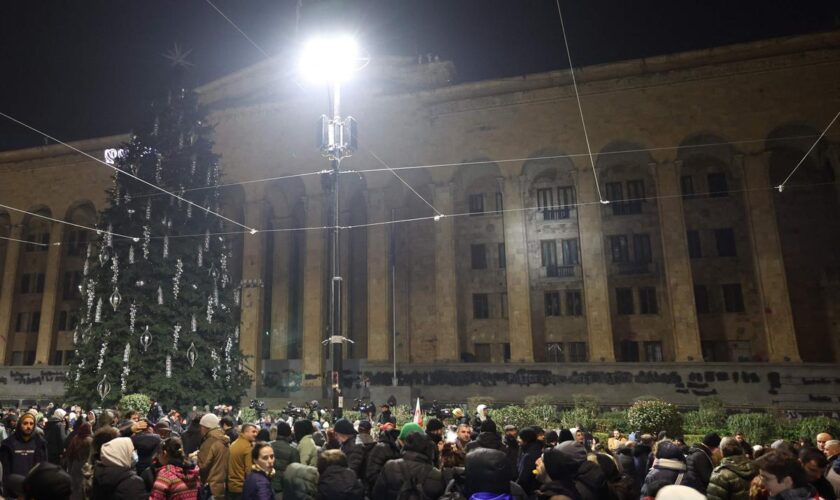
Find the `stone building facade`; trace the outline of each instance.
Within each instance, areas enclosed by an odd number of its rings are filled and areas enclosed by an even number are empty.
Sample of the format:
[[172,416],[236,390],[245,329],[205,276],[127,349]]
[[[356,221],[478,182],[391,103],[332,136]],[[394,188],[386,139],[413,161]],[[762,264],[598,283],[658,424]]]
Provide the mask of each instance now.
[[[778,366],[840,362],[840,186],[840,126],[832,127],[781,191],[776,190],[840,107],[840,31],[772,40],[581,68],[576,74],[592,152],[588,154],[568,71],[453,85],[452,63],[386,59],[375,62],[343,89],[343,113],[359,120],[362,148],[342,163],[341,240],[345,335],[352,339],[346,355],[367,367],[396,361],[405,369],[432,364],[460,367],[459,362],[564,365],[580,363],[770,363]],[[257,376],[257,392],[272,389],[266,374],[273,366],[300,373],[301,386],[320,386],[324,376],[329,272],[326,201],[319,172],[327,167],[312,142],[315,119],[328,110],[323,90],[294,84],[284,60],[271,60],[199,88],[216,126],[216,149],[223,157],[225,214],[261,232],[232,235],[242,286],[241,346]],[[82,250],[92,235],[86,231],[0,208],[0,236],[63,245],[33,246],[0,239],[0,362],[12,366],[64,364],[70,351]],[[83,225],[92,225],[111,180],[108,169],[59,145],[0,153],[0,203]],[[118,136],[77,142],[74,146],[98,157],[125,138]],[[419,166],[398,171],[415,192],[385,167]]]

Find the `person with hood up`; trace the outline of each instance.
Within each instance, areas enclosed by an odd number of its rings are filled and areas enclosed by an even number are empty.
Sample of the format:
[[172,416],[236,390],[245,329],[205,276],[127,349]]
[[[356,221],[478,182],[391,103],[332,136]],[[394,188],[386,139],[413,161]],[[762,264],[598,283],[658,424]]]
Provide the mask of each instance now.
[[151,464],[160,447],[162,441],[161,437],[153,432],[154,429],[147,420],[141,419],[140,421],[148,423],[130,436],[135,450],[137,452],[138,458],[135,469],[138,474],[142,476],[143,473]]
[[718,449],[722,438],[716,433],[710,433],[705,435],[701,443],[696,443],[692,445],[686,456],[686,461],[687,469],[695,474],[701,485],[698,491],[705,493],[713,470],[715,466],[714,455]]
[[275,455],[272,447],[268,442],[258,441],[254,446],[252,450],[251,461],[252,463],[251,472],[246,478],[243,489],[241,498],[244,500],[274,500],[275,496],[272,487],[273,476],[276,474],[274,465],[275,461]]
[[558,445],[556,449],[565,454],[579,465],[572,479],[575,488],[583,500],[599,500],[609,498],[609,492],[604,473],[598,465],[592,462],[587,459],[588,454],[586,449],[582,443],[574,441],[568,441]]
[[18,420],[14,432],[0,444],[0,464],[2,465],[3,483],[5,485],[9,476],[15,474],[25,477],[35,465],[47,461],[47,453],[46,444],[42,437],[35,432],[36,418],[30,413],[25,413]]
[[202,437],[202,442],[197,453],[197,459],[200,470],[200,476],[202,483],[208,485],[212,495],[219,499],[224,498],[226,490],[226,482],[230,453],[230,441],[219,426],[219,418],[211,413],[207,413],[199,421]]
[[278,493],[283,492],[283,474],[290,463],[300,462],[300,457],[298,449],[292,445],[292,430],[288,423],[281,420],[276,423],[277,439],[270,443],[274,453],[274,474],[272,478],[272,486],[274,491]]
[[706,492],[707,498],[713,500],[748,500],[750,485],[757,472],[756,468],[745,455],[741,444],[734,438],[728,437],[721,440],[719,447],[723,457],[720,464],[713,470]]
[[187,460],[181,440],[176,437],[170,437],[163,441],[156,461],[160,466],[153,484],[149,500],[184,500],[197,498],[199,490],[201,486],[199,469],[195,463]]
[[698,490],[702,486],[695,474],[687,469],[685,458],[678,446],[669,440],[665,440],[658,443],[654,464],[646,477],[641,489],[642,496],[653,496],[653,490],[669,484],[674,484],[688,486]]
[[394,429],[392,424],[386,424],[381,429],[379,435],[379,440],[369,452],[365,472],[364,482],[369,493],[372,491],[381,472],[384,466],[388,461],[400,458],[400,449],[397,442],[400,431]]
[[196,451],[200,448],[202,436],[200,426],[200,421],[203,415],[202,413],[195,412],[190,415],[190,422],[187,428],[181,435],[182,442],[185,454],[189,455]]
[[307,465],[300,463],[290,463],[283,474],[283,487],[282,500],[315,500],[318,491],[319,473],[316,467]]
[[537,460],[543,455],[543,446],[541,442],[537,440],[537,435],[535,430],[531,427],[524,427],[519,433],[519,439],[521,443],[521,452],[517,464],[517,483],[522,487],[526,494],[531,495],[540,487],[537,477],[532,473],[536,469]]
[[64,459],[67,470],[72,480],[71,485],[72,492],[71,497],[72,500],[83,500],[85,497],[83,483],[83,468],[90,458],[92,446],[91,424],[87,422],[81,422],[73,437],[68,442]]
[[488,420],[492,420],[489,414],[489,407],[484,404],[479,404],[476,408],[476,413],[472,421],[472,428],[477,430],[481,428],[482,423]]
[[68,434],[65,418],[66,414],[65,410],[58,408],[53,413],[46,425],[44,431],[44,436],[46,441],[48,461],[56,465],[60,465],[64,451]]
[[464,495],[471,500],[524,500],[528,498],[524,490],[516,483],[509,479],[512,475],[512,470],[506,455],[498,450],[481,448],[467,455],[464,476]]
[[546,480],[535,494],[535,498],[539,500],[583,500],[578,492],[572,479],[577,473],[580,464],[570,456],[557,449],[547,449],[537,463],[536,475],[545,476]]
[[388,461],[384,466],[380,475],[376,482],[371,496],[372,500],[395,500],[406,485],[411,485],[420,490],[430,500],[436,499],[442,495],[445,487],[440,470],[433,465],[434,449],[435,445],[428,437],[420,426],[416,424],[410,423],[403,426],[399,438],[403,445],[402,458]]
[[130,438],[120,437],[103,444],[100,453],[100,461],[95,465],[94,470],[91,494],[91,500],[140,500],[149,498],[143,481],[136,473],[133,468],[133,462],[134,446]]
[[317,463],[318,448],[315,443],[313,438],[314,428],[312,421],[308,420],[299,420],[294,422],[293,427],[295,440],[298,444],[298,448],[300,459],[300,463],[315,467]]
[[650,457],[653,451],[653,435],[645,433],[641,435],[639,440],[633,448],[633,454],[636,477],[639,484],[643,484],[650,469]]
[[472,451],[479,448],[488,448],[505,452],[505,447],[499,435],[498,435],[495,422],[489,419],[489,417],[482,422],[479,435],[476,440],[469,443],[465,446],[465,451],[468,455]]
[[326,450],[318,456],[318,470],[319,474],[317,500],[365,500],[364,486],[352,469],[348,467],[347,457],[339,450]]
[[640,488],[633,477],[629,474],[622,472],[618,463],[614,457],[608,453],[604,452],[598,452],[589,455],[589,460],[595,459],[598,465],[604,474],[609,493],[608,500],[636,500],[640,498]]

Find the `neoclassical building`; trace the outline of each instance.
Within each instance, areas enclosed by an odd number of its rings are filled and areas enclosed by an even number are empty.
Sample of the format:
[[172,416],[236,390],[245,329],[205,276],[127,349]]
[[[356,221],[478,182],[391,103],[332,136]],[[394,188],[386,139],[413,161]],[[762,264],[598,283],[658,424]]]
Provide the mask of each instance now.
[[[402,371],[537,366],[549,371],[569,367],[674,368],[728,370],[727,366],[769,366],[785,380],[810,370],[835,369],[840,355],[840,124],[828,131],[780,192],[777,187],[799,162],[840,107],[840,32],[835,31],[585,67],[576,72],[592,150],[589,157],[568,70],[455,85],[453,64],[394,58],[376,60],[343,89],[342,112],[358,119],[361,147],[341,165],[341,247],[348,367],[386,373],[394,360]],[[317,117],[327,112],[326,89],[299,86],[278,58],[198,88],[216,126],[216,150],[223,156],[225,215],[261,230],[257,235],[232,234],[242,291],[241,348],[253,357],[257,394],[287,396],[291,372],[295,389],[320,386],[329,367],[324,346],[329,278],[326,197],[319,171],[328,167],[313,142]],[[92,236],[88,231],[0,208],[0,237],[61,244],[41,247],[0,239],[0,362],[17,367],[63,365],[70,352],[83,250]],[[60,145],[0,153],[0,203],[80,225],[93,225],[111,181],[109,169]],[[96,157],[125,138],[118,135],[73,143]],[[375,158],[396,169],[412,190]]]

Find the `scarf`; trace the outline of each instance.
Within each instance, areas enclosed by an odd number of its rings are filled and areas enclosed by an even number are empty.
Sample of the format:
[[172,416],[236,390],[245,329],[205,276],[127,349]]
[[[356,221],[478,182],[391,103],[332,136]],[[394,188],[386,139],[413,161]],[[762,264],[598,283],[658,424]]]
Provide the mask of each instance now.
[[264,474],[270,479],[275,475],[275,470],[276,469],[272,468],[268,471],[265,470],[258,466],[255,462],[252,466],[252,471],[265,473]]

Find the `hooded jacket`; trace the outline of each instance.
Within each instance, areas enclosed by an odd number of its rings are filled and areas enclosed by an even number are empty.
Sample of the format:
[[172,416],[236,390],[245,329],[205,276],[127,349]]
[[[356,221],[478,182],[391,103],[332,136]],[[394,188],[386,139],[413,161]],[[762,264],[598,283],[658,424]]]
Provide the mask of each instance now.
[[381,472],[387,461],[400,458],[400,451],[391,433],[382,431],[379,436],[379,442],[369,451],[364,478],[368,491],[372,491]]
[[[275,496],[272,487],[272,479],[261,469],[256,466],[253,466],[245,481],[242,493],[241,500],[274,500]],[[274,476],[278,475],[275,472]]]
[[274,491],[279,492],[283,491],[283,474],[290,463],[300,462],[299,450],[291,445],[291,437],[279,437],[274,441],[270,443],[275,455],[274,469],[275,473],[271,480]]
[[493,449],[505,452],[506,450],[505,446],[498,434],[494,432],[481,432],[475,441],[467,443],[464,449],[466,453],[468,453],[479,448],[486,448]]
[[494,499],[502,495],[509,495],[514,499],[524,499],[528,497],[525,492],[520,486],[509,479],[512,475],[510,464],[506,455],[498,450],[486,449],[477,449],[467,457],[464,472],[464,481],[463,488],[466,497],[478,499]]
[[708,499],[717,500],[748,500],[750,485],[757,472],[755,465],[745,455],[736,455],[723,458],[720,465],[715,468],[710,478],[706,493]]
[[605,476],[603,472],[598,465],[587,460],[587,452],[582,443],[572,441],[568,441],[559,444],[556,449],[571,458],[578,467],[572,478],[575,488],[583,500],[597,500],[610,498]]
[[539,481],[533,473],[536,467],[536,461],[542,454],[542,444],[538,441],[523,444],[517,465],[517,482],[523,489],[526,493],[530,495],[540,487]]
[[298,449],[301,463],[305,465],[316,466],[317,462],[318,448],[314,441],[312,434],[301,437],[298,444]]
[[441,496],[445,488],[441,473],[432,463],[434,452],[434,445],[425,433],[414,433],[407,437],[401,458],[389,461],[385,464],[379,477],[376,482],[371,495],[372,500],[392,500],[397,498],[404,482],[414,480],[429,499],[435,499]]
[[318,491],[316,497],[317,500],[365,500],[365,491],[364,487],[352,469],[339,465],[330,465],[321,473],[318,482]]
[[686,464],[689,471],[693,472],[699,481],[701,486],[698,491],[705,493],[712,473],[714,469],[714,462],[712,456],[712,450],[707,446],[701,443],[696,443],[691,446],[686,456]]
[[643,483],[650,469],[648,464],[650,455],[652,452],[651,446],[638,442],[633,448],[632,453],[634,461],[635,477],[640,485]]
[[101,461],[96,464],[94,468],[91,496],[91,500],[137,500],[149,498],[143,481],[132,468],[134,446],[129,438],[116,438],[102,445],[100,455]]
[[317,468],[299,463],[290,463],[283,476],[283,500],[314,500],[318,490],[319,474]]
[[68,434],[65,427],[64,419],[62,413],[57,410],[47,423],[44,430],[44,435],[46,442],[48,461],[53,464],[60,465],[62,455],[64,451]]
[[214,497],[223,498],[225,494],[225,483],[228,470],[228,465],[230,452],[229,447],[230,443],[228,438],[220,428],[217,427],[212,429],[205,435],[198,453],[198,462],[200,470],[200,475],[202,483],[208,484]]
[[20,417],[14,432],[0,444],[0,462],[2,469],[4,484],[12,473],[26,476],[34,465],[47,461],[47,453],[46,444],[42,437],[33,430],[30,436],[25,436],[22,431],[22,421],[28,418],[34,420],[33,416],[27,414]]
[[350,469],[360,478],[364,477],[364,472],[363,470],[365,454],[365,447],[361,444],[357,442],[357,436],[350,436],[345,442],[340,445],[340,450],[346,455],[349,469]]
[[642,496],[649,496],[652,491],[654,485],[669,484],[678,484],[690,487],[698,490],[701,486],[700,482],[692,471],[687,470],[685,459],[678,446],[669,442],[663,442],[658,446],[657,457],[653,466],[646,477],[641,489]]

